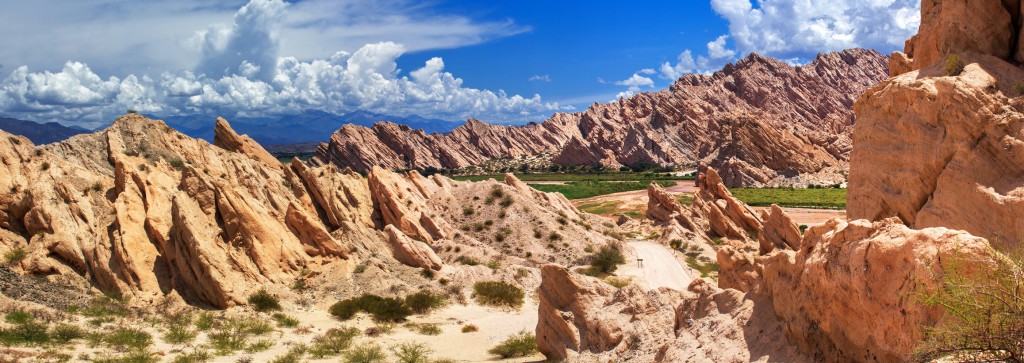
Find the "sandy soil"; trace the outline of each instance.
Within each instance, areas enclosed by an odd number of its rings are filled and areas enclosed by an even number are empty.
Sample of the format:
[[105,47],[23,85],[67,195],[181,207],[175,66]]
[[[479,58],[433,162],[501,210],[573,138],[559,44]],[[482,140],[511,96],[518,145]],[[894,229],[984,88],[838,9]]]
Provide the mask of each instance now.
[[[633,249],[635,257],[624,265],[620,267],[617,274],[621,276],[630,276],[647,288],[654,289],[665,287],[685,291],[692,279],[673,255],[672,251],[665,247],[649,241],[633,241],[628,243]],[[643,259],[641,268],[636,258]]]
[[[461,362],[501,361],[506,362],[539,362],[544,360],[544,356],[539,354],[530,357],[501,360],[486,351],[511,336],[524,330],[533,333],[537,323],[537,303],[528,296],[525,303],[519,310],[504,310],[481,306],[474,303],[467,305],[452,304],[428,315],[410,317],[407,322],[417,324],[435,324],[444,331],[438,335],[422,335],[401,324],[395,325],[390,333],[375,337],[360,336],[353,344],[375,343],[389,353],[389,347],[408,342],[421,343],[432,349],[434,358],[446,358]],[[333,328],[354,327],[363,331],[376,325],[368,315],[360,314],[350,321],[339,321],[322,309],[316,308],[309,310],[285,309],[285,313],[301,320],[300,327],[309,327],[311,332],[300,335],[295,333],[296,329],[283,329],[264,337],[274,340],[277,344],[269,350],[254,354],[241,353],[229,356],[217,357],[210,362],[234,362],[243,356],[253,357],[253,362],[268,362],[284,354],[295,344],[309,344],[312,338]],[[467,324],[477,325],[479,332],[462,333],[461,328]],[[320,362],[336,362],[339,358],[335,357],[322,360],[314,360],[307,356],[303,361]],[[156,345],[157,351],[161,348],[169,350],[167,346]]]

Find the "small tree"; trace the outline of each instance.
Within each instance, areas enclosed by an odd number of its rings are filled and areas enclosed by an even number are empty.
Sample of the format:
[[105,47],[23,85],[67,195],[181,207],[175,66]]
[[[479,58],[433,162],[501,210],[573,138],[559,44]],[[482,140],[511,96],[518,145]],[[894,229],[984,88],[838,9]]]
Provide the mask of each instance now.
[[925,306],[942,307],[947,314],[934,328],[926,329],[924,338],[917,348],[917,358],[923,361],[946,357],[956,361],[995,361],[1024,362],[1024,270],[1021,266],[1021,259],[1012,259],[992,250],[993,259],[973,260],[958,256],[944,261],[943,280],[935,291],[921,294]]
[[596,271],[607,274],[613,273],[617,268],[620,265],[625,263],[625,258],[619,248],[614,246],[603,246],[598,252],[594,254],[591,263],[591,268]]

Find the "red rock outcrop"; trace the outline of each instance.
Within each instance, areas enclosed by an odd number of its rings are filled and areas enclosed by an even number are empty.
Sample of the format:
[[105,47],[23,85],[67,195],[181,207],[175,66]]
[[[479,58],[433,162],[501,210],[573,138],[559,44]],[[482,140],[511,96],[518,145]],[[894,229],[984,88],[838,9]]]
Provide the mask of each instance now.
[[[915,56],[915,67],[921,69],[899,75],[867,91],[855,106],[858,119],[854,137],[857,146],[852,155],[848,200],[848,216],[855,219],[879,220],[895,216],[912,228],[945,227],[964,230],[989,239],[996,246],[1017,246],[1024,238],[1024,227],[1019,216],[1024,215],[1024,190],[1020,182],[1024,173],[1024,105],[1015,86],[1024,82],[1024,71],[1005,60],[1011,49],[1008,44],[999,51],[976,48],[961,37],[988,37],[988,34],[963,33],[940,23],[945,18],[925,19],[918,42],[929,38],[947,52],[959,52],[965,69],[958,76],[947,75],[944,62],[920,55]],[[955,24],[996,22],[1001,18],[989,19],[972,4]],[[977,4],[980,9],[1001,8],[1000,1],[984,1]],[[947,2],[951,4],[940,8],[944,12],[959,9],[963,4]],[[935,27],[950,32],[924,33]],[[993,55],[973,53],[969,51],[987,51]],[[1012,27],[1007,27],[1002,33],[1017,31]]]
[[520,126],[495,126],[472,120],[446,135],[432,134],[389,123],[380,123],[371,128],[346,125],[318,148],[316,160],[321,163],[332,163],[365,172],[376,166],[391,169],[434,168],[462,168],[496,158],[512,158],[546,152],[554,153],[553,162],[568,165],[589,165],[599,162],[609,166],[629,165],[643,162],[677,165],[704,163],[718,168],[728,186],[792,183],[795,176],[816,173],[821,182],[840,183],[851,146],[850,133],[853,122],[851,107],[857,95],[887,75],[887,57],[870,50],[855,49],[820,55],[808,65],[796,67],[754,54],[711,75],[685,75],[667,90],[640,94],[613,102],[593,105],[583,112],[556,114],[543,123]]
[[915,346],[922,336],[921,328],[934,325],[942,313],[942,308],[926,306],[916,294],[926,294],[936,288],[947,261],[964,260],[975,261],[974,265],[983,268],[992,257],[990,247],[984,239],[963,232],[939,228],[912,230],[893,219],[873,223],[863,220],[849,222],[834,219],[809,230],[799,251],[782,251],[760,258],[763,265],[764,284],[774,310],[785,327],[789,340],[805,352],[812,352],[816,361],[868,361],[897,362],[909,360]]
[[894,76],[927,67],[942,60],[950,53],[968,52],[986,54],[1009,60],[1024,61],[1024,54],[1020,46],[1019,37],[1024,31],[1024,26],[1021,22],[1024,7],[1019,0],[998,1],[992,0],[970,2],[934,0],[923,0],[921,7],[921,23],[918,34],[907,40],[904,53],[893,54],[890,73]]
[[572,273],[559,266],[548,265],[541,268],[542,281],[539,291],[539,319],[535,334],[540,351],[551,361],[679,362],[691,361],[739,362],[768,361],[806,362],[810,360],[791,346],[779,342],[785,339],[783,329],[771,310],[755,309],[755,303],[736,290],[723,290],[712,286],[703,279],[696,279],[685,292],[668,289],[646,290],[634,284],[617,291],[596,279]]

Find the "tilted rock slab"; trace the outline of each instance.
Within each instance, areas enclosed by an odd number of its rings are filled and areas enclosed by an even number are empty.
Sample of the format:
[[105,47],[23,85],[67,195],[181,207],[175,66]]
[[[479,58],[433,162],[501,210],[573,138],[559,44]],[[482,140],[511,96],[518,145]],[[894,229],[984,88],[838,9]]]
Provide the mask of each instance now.
[[718,169],[729,186],[795,183],[798,175],[825,174],[799,183],[841,183],[851,147],[852,105],[858,94],[888,76],[887,57],[871,50],[852,49],[840,52],[822,54],[809,64],[797,68],[780,61],[753,54],[710,75],[684,75],[667,90],[639,94],[613,102],[592,105],[583,112],[556,114],[542,123],[519,126],[491,125],[472,119],[448,134],[429,134],[404,126],[382,121],[370,128],[346,124],[317,149],[315,163],[333,163],[367,173],[377,166],[387,169],[463,168],[497,158],[515,158],[551,152],[554,163],[566,165],[592,165],[599,162],[610,167],[646,162],[667,165],[705,163]]

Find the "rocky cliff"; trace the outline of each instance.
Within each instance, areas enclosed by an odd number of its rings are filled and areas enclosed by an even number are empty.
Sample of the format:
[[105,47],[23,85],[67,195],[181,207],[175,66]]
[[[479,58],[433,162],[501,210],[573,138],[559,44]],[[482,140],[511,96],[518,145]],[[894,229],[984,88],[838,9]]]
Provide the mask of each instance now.
[[[598,247],[610,242],[605,225],[577,212],[562,196],[533,191],[511,176],[505,182],[459,183],[436,175],[427,179],[414,172],[400,174],[377,168],[366,177],[331,165],[315,166],[295,160],[284,166],[249,137],[237,134],[225,120],[217,119],[215,144],[189,138],[160,122],[133,113],[119,118],[108,129],[39,148],[23,137],[0,134],[0,215],[0,252],[25,251],[25,257],[11,261],[16,271],[38,275],[78,278],[102,290],[143,304],[174,294],[193,304],[227,307],[240,304],[256,289],[288,286],[307,275],[325,276],[324,284],[337,287],[335,291],[400,291],[424,284],[419,269],[440,270],[440,276],[453,274],[469,281],[478,274],[450,264],[470,256],[478,261],[530,266],[551,262],[572,265],[581,257],[584,244],[554,245],[553,233]],[[369,271],[355,280],[352,272],[359,264]],[[463,207],[474,210],[463,215]]]
[[864,89],[884,79],[888,73],[887,57],[870,50],[853,49],[840,52],[823,54],[807,65],[795,67],[776,60],[753,54],[710,75],[687,75],[679,79],[667,90],[641,94],[605,104],[594,103],[584,112],[556,114],[543,123],[520,126],[498,126],[472,120],[446,135],[426,133],[396,124],[381,123],[369,128],[351,125],[345,126],[317,149],[317,160],[366,172],[376,166],[393,169],[428,168],[463,168],[496,158],[513,158],[545,152],[553,153],[553,162],[565,165],[590,165],[599,162],[608,166],[631,165],[644,162],[671,165],[704,163],[718,168],[728,186],[800,183],[796,176],[818,173],[813,180],[821,182],[840,182],[851,147],[850,135],[853,123],[852,103]]
[[982,1],[970,6],[951,1],[925,1],[922,10],[924,16],[919,35],[907,42],[907,54],[897,53],[894,59],[906,59],[905,66],[894,70],[904,72],[868,90],[855,106],[858,119],[854,134],[855,147],[852,157],[849,182],[848,213],[850,217],[874,220],[896,217],[914,229],[941,226],[964,230],[989,239],[997,246],[1018,246],[1024,238],[1024,225],[1019,217],[1024,213],[1024,133],[1024,102],[1021,98],[1021,87],[1024,83],[1024,71],[1014,64],[1017,48],[1013,41],[1020,30],[1018,15],[1021,5],[997,1]]

